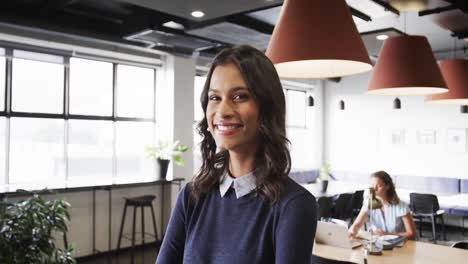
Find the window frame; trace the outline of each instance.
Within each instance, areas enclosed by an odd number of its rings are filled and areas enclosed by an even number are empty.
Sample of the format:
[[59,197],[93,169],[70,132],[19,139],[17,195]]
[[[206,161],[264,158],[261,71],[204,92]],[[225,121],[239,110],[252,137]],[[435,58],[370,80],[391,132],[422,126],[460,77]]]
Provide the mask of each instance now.
[[[10,185],[10,176],[9,163],[11,138],[10,135],[10,123],[11,117],[42,118],[61,119],[65,121],[64,138],[64,150],[65,166],[66,170],[65,175],[65,184],[68,180],[68,156],[67,147],[69,140],[68,129],[69,123],[66,121],[70,119],[104,121],[113,121],[114,125],[119,121],[127,121],[151,123],[157,129],[156,111],[157,93],[157,71],[161,69],[161,65],[152,65],[136,61],[124,60],[117,58],[95,56],[60,50],[13,43],[14,44],[1,43],[0,47],[5,51],[4,55],[5,59],[5,106],[3,110],[0,110],[0,116],[6,117],[5,131],[6,135],[5,160],[5,166],[4,181],[0,184]],[[24,112],[12,111],[12,87],[13,53],[16,49],[29,52],[42,53],[46,55],[54,55],[63,57],[64,72],[63,95],[63,112],[59,114],[32,112],[34,113]],[[112,63],[112,115],[108,116],[94,115],[78,115],[69,113],[70,99],[70,61],[71,57]],[[154,74],[153,85],[153,118],[148,118],[122,117],[117,116],[117,64],[148,68],[152,69]],[[116,171],[112,171],[112,179],[115,179]],[[114,149],[113,159],[115,160],[116,154]],[[115,127],[113,136],[111,137],[115,137]],[[115,138],[114,139],[114,148],[115,150]]]
[[[307,110],[307,102],[306,104],[307,96],[307,91],[296,89],[288,88],[284,88],[285,97],[286,103],[286,128],[305,129],[307,129],[307,115],[308,117]],[[304,94],[304,119],[302,125],[296,126],[298,125],[289,125],[288,118],[288,107],[289,95],[289,91],[298,92],[300,92]]]

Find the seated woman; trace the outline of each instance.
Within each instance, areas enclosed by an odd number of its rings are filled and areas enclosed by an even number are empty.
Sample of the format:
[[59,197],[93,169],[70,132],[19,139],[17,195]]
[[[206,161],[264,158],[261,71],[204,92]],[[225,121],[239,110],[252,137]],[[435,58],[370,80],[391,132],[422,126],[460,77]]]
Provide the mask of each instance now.
[[[371,228],[373,234],[382,235],[389,235],[389,234],[401,236],[410,239],[415,239],[415,225],[407,203],[401,201],[396,193],[394,184],[389,174],[384,171],[379,171],[372,174],[372,182],[377,198],[382,202],[383,206],[378,209],[374,209],[370,212],[372,215],[373,225]],[[350,237],[354,238],[357,234],[362,225],[367,219],[369,215],[369,209],[365,200],[364,204],[357,218],[349,230]]]

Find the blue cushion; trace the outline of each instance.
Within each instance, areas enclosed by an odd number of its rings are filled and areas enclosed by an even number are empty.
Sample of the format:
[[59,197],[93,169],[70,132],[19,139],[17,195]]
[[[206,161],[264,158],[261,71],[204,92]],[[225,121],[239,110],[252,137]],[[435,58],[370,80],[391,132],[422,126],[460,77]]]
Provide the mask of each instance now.
[[319,170],[308,170],[304,171],[294,171],[290,172],[289,177],[296,181],[297,183],[302,184],[312,183],[316,182],[316,180],[319,174]]
[[461,179],[460,182],[461,180],[460,185],[460,192],[463,193],[468,193],[468,179]]
[[396,178],[396,187],[399,188],[414,190],[423,192],[439,194],[454,194],[459,193],[460,187],[460,179],[443,177],[433,177],[411,176],[407,176],[398,175]]
[[465,216],[468,216],[468,207],[456,206],[453,207],[449,209],[449,214]]

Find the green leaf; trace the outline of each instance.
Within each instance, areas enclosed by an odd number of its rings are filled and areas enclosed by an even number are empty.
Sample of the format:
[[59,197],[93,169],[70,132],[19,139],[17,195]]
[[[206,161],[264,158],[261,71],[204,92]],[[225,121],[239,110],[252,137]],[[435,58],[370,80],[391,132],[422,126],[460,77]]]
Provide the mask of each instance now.
[[180,166],[183,166],[184,165],[184,161],[182,157],[178,155],[174,155],[176,156],[173,156],[173,159],[176,164]]

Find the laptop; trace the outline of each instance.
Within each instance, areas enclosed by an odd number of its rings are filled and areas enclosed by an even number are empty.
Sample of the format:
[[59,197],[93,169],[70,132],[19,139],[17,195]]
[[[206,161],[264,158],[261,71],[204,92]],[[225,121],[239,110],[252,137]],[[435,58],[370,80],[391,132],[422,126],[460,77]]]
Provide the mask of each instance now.
[[362,244],[360,241],[352,240],[348,237],[348,230],[346,226],[341,225],[333,223],[318,221],[316,235],[315,239],[317,243],[329,245],[344,248],[352,249],[361,246]]

